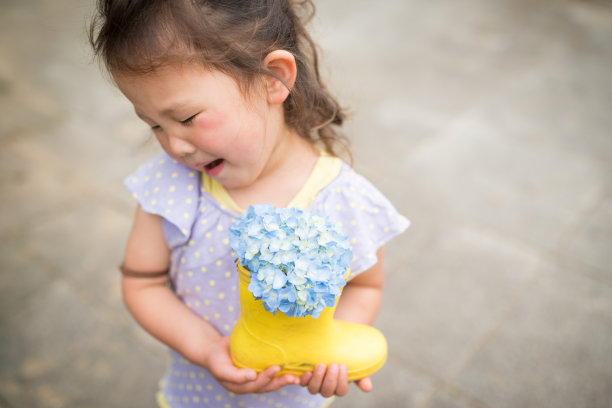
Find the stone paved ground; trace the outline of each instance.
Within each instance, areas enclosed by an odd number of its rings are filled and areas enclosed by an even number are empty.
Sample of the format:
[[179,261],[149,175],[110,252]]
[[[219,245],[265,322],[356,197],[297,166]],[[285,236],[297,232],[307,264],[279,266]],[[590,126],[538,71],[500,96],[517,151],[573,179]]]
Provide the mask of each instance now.
[[[326,77],[355,114],[347,129],[352,137],[356,168],[370,178],[414,222],[411,230],[388,246],[388,285],[377,326],[386,333],[390,346],[389,362],[374,377],[375,391],[363,398],[355,388],[335,405],[344,407],[487,408],[544,407],[612,408],[612,3],[607,0],[483,0],[395,1],[321,0],[313,32],[325,51]],[[0,407],[150,407],[165,355],[162,347],[137,328],[120,303],[117,269],[134,207],[120,180],[157,149],[118,92],[101,78],[86,46],[85,17],[91,14],[92,0],[1,0],[0,7],[0,185],[2,192],[0,220]]]

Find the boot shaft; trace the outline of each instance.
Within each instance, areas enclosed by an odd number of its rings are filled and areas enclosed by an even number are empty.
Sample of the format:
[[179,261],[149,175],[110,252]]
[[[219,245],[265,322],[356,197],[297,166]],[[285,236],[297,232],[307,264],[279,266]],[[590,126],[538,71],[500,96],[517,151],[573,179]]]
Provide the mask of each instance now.
[[298,328],[301,333],[318,333],[325,325],[329,325],[332,322],[337,303],[332,307],[325,307],[317,319],[311,316],[295,317],[290,317],[279,311],[274,314],[265,310],[262,300],[257,300],[248,288],[250,281],[250,271],[245,268],[238,261],[237,268],[239,276],[239,282],[241,317],[249,322],[249,326],[254,329],[259,328],[264,329],[269,336],[284,335]]
[[238,263],[237,268],[240,279],[241,314],[230,337],[230,350],[235,366],[246,367],[261,371],[272,365],[282,366],[279,375],[284,373],[300,375],[307,371],[312,371],[316,363],[341,363],[346,364],[350,381],[365,377],[375,372],[384,364],[387,354],[387,346],[385,338],[378,330],[369,326],[334,320],[333,316],[337,303],[332,307],[326,307],[316,319],[311,316],[297,317],[289,317],[281,312],[273,313],[266,311],[261,300],[256,300],[248,288],[250,280],[250,272]]

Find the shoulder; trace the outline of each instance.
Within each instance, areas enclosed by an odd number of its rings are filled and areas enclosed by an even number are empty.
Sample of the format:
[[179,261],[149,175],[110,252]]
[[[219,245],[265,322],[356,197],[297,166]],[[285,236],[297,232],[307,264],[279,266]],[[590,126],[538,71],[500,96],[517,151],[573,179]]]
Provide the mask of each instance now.
[[125,179],[125,183],[129,190],[136,194],[140,191],[144,193],[148,193],[147,197],[159,192],[162,188],[172,189],[172,186],[181,185],[185,185],[190,190],[195,189],[198,183],[198,175],[199,173],[169,157],[166,153],[162,153],[143,164],[134,172]]
[[355,212],[364,212],[377,214],[384,210],[396,212],[392,204],[370,181],[358,173],[345,163],[342,163],[338,176],[321,191],[320,197],[320,201],[324,202],[328,210],[330,205],[334,204],[334,208],[338,210],[345,210],[350,213]]
[[344,163],[340,172],[337,177],[322,190],[313,204],[310,211],[323,213],[339,223],[351,242],[353,253],[353,260],[351,264],[351,270],[353,274],[357,274],[369,268],[377,262],[376,252],[383,245],[394,237],[403,232],[410,224],[409,220],[399,213],[393,205],[371,182]]
[[200,194],[200,173],[174,160],[164,153],[146,162],[124,180],[125,185],[145,212],[162,216],[165,222],[175,227],[181,235],[188,235],[197,212]]

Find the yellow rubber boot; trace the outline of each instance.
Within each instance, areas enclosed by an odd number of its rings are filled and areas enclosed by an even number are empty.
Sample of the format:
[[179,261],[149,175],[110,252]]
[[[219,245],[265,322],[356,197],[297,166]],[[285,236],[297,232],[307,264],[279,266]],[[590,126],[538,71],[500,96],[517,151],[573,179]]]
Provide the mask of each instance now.
[[366,377],[377,371],[385,362],[387,355],[387,343],[382,333],[375,328],[365,325],[345,322],[333,319],[335,307],[326,307],[316,319],[311,316],[299,317],[289,317],[278,310],[275,315],[265,310],[262,301],[256,300],[248,288],[250,277],[249,271],[238,263],[241,314],[230,336],[230,346],[231,356],[235,365],[242,368],[250,368],[260,372],[271,365],[278,365],[282,368],[280,374],[293,374],[299,376],[305,372],[312,371],[317,363],[329,364],[334,363],[347,365],[348,371],[348,380],[353,381]]

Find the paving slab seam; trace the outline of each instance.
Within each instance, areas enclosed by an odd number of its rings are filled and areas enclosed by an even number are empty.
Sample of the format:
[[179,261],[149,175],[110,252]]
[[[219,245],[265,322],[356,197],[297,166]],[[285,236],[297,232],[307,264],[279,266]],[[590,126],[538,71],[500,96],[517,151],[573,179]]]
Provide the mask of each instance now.
[[[564,253],[561,245],[565,236],[574,234],[584,217],[577,215],[575,219],[571,222],[572,226],[568,226],[567,231],[562,232],[559,236],[558,241],[552,249],[544,248],[532,243],[525,242],[525,240],[487,222],[474,220],[459,214],[453,214],[452,223],[453,225],[471,228],[480,233],[496,239],[513,248],[530,254],[549,265],[556,265],[563,266],[568,260],[563,257]],[[594,271],[607,272],[596,266],[589,264],[580,259],[574,258],[569,258],[569,261],[578,265],[581,270],[583,266]],[[601,279],[596,279],[608,285],[612,284],[612,281],[606,281]],[[606,195],[603,195],[601,201],[605,200]],[[598,200],[597,205],[601,204]],[[591,209],[594,212],[596,208]],[[592,274],[586,274],[588,277]],[[592,213],[589,210],[588,214]]]
[[[453,213],[445,222],[456,228],[466,228],[474,231],[482,235],[498,241],[504,245],[517,251],[526,253],[536,258],[549,261],[547,263],[554,264],[558,259],[558,255],[531,243],[527,243],[522,239],[511,234],[504,230],[486,222],[475,220],[459,213]],[[410,257],[414,257],[418,253],[420,248],[425,248],[434,246],[439,232],[423,230],[418,240],[418,247]],[[410,259],[403,258],[401,247],[397,246],[393,253],[398,254],[395,262],[409,270],[413,265]],[[385,274],[389,279],[401,273],[398,268],[386,268]],[[394,241],[387,245],[393,246],[400,245]],[[405,234],[410,234],[413,232],[409,229]]]
[[[28,300],[37,296],[44,293],[47,287],[43,286],[33,288],[24,293],[20,296],[15,298],[10,301],[4,300],[6,306],[8,310],[21,310],[23,306],[28,303]],[[51,277],[51,279],[54,283],[57,280],[56,277]],[[0,296],[4,296],[4,293],[0,291]]]
[[4,129],[0,129],[0,140],[5,141],[16,140],[25,137],[34,137],[34,138],[43,136],[51,131],[59,128],[64,124],[65,124],[68,117],[64,113],[47,118],[43,118],[39,121],[34,121],[34,124],[29,124],[24,126],[6,130]]
[[388,359],[408,370],[412,375],[423,379],[432,384],[432,390],[426,393],[422,403],[418,404],[415,408],[427,408],[431,404],[431,400],[437,396],[442,391],[449,391],[457,396],[471,408],[490,408],[488,405],[451,383],[435,374],[418,364],[408,359],[406,359],[404,355],[391,351]]
[[0,408],[13,408],[13,407],[6,399],[1,393],[0,395]]
[[427,393],[422,403],[418,404],[415,408],[428,408],[439,393],[443,391],[449,391],[453,394],[458,395],[460,399],[472,408],[490,408],[489,406],[455,385],[442,378],[416,363],[405,358],[402,354],[398,354],[391,351],[388,358],[409,370],[415,376],[425,379],[433,385],[432,390]]
[[468,228],[482,235],[500,242],[505,246],[517,251],[526,253],[536,258],[542,259],[546,259],[550,252],[532,243],[525,242],[525,240],[510,233],[503,228],[499,228],[487,222],[476,220],[460,214],[453,214],[452,218],[447,222],[455,228]]
[[428,396],[423,403],[414,408],[430,408],[434,402],[436,397],[443,391],[452,396],[454,400],[459,400],[463,404],[470,408],[492,408],[492,407],[465,391],[447,382],[442,382],[440,387],[432,391]]
[[[445,380],[427,369],[411,360],[406,358],[403,354],[394,352],[393,350],[390,350],[388,360],[393,362],[399,366],[403,367],[416,377],[424,380],[432,385],[432,389],[424,393],[423,401],[427,402],[431,399],[436,390],[443,388],[447,384]],[[422,408],[422,402],[421,404],[417,404],[415,408]]]
[[75,209],[87,204],[87,199],[94,199],[98,204],[109,208],[127,216],[130,218],[135,210],[135,206],[131,206],[124,202],[110,195],[98,188],[92,188],[81,179],[77,179],[68,182],[79,187],[69,190],[73,191],[68,197],[51,207],[44,208],[34,212],[30,217],[23,221],[14,225],[8,227],[0,226],[0,240],[8,239],[25,234],[36,225],[50,218],[56,218],[70,213]]
[[605,270],[593,265],[588,264],[579,259],[570,258],[562,263],[558,263],[558,267],[568,271],[569,272],[588,279],[599,284],[612,287],[612,276],[609,275],[610,270]]
[[[144,341],[140,338],[131,330],[127,334],[128,337],[134,340],[135,344],[137,344],[140,348],[140,350],[144,350],[150,357],[165,365],[169,364],[171,361],[169,355],[168,357],[167,348],[160,349],[150,345],[148,342]],[[160,347],[166,347],[164,346],[160,343]],[[143,330],[139,325],[138,329]],[[159,375],[162,375],[161,370]]]
[[471,112],[476,111],[476,107],[480,105],[474,105],[466,108],[452,116],[441,128],[434,132],[429,136],[416,141],[405,154],[406,160],[418,156],[422,151],[446,138],[451,137],[456,134],[457,131],[461,131],[465,126],[466,119],[470,117]]
[[[136,211],[136,204],[133,202],[124,201],[113,195],[109,195],[106,191],[99,189],[92,189],[90,193],[87,197],[95,199],[100,205],[104,206],[121,214],[125,215],[131,219]],[[127,191],[126,194],[127,197]]]
[[[493,339],[500,328],[507,319],[516,309],[526,295],[530,287],[534,287],[541,278],[545,270],[540,264],[534,268],[535,272],[533,276],[517,289],[515,291],[507,305],[498,315],[488,329],[484,330],[482,335],[477,337],[472,346],[467,348],[466,352],[456,360],[456,362],[452,365],[440,386],[433,391],[429,399],[427,399],[423,405],[417,408],[429,408],[435,399],[444,389],[448,384],[459,390],[461,389],[454,383],[459,376],[479,352]],[[480,402],[484,408],[486,405]]]
[[595,214],[607,199],[609,199],[612,193],[607,188],[607,186],[600,186],[600,188],[594,191],[587,199],[583,207],[568,224],[559,236],[557,242],[554,246],[550,261],[555,264],[571,272],[609,286],[612,286],[612,277],[607,279],[602,277],[609,277],[607,271],[596,265],[592,265],[587,261],[578,257],[575,257],[565,249],[570,247],[581,228],[590,217]]
[[589,279],[608,286],[612,286],[612,276],[605,278],[601,277],[610,271],[588,263],[580,259],[570,257],[568,258],[563,258],[561,252],[555,254],[551,254],[547,260],[549,264],[554,265],[560,268],[565,269],[572,273]]
[[143,339],[143,336],[149,336],[140,325],[134,322],[134,320],[126,314],[124,318],[119,319],[111,313],[105,313],[102,311],[96,309],[99,319],[110,326],[112,325],[119,326],[123,329],[122,333],[136,344],[138,345],[139,349],[144,351],[152,358],[160,362],[166,363],[168,360],[167,348],[158,340],[151,337],[151,341],[147,341]]
[[443,383],[446,381],[442,378],[441,378],[435,374],[419,364],[411,360],[406,358],[403,354],[390,350],[389,353],[388,360],[394,362],[403,367],[407,369],[413,374],[419,377],[424,378],[433,383]]
[[[469,127],[470,119],[473,114],[479,112],[481,107],[487,105],[489,100],[497,98],[500,92],[497,87],[491,86],[483,86],[484,90],[476,94],[475,98],[470,102],[466,104],[465,108],[457,112],[437,131],[430,136],[416,142],[413,147],[407,152],[406,157],[408,158],[416,156],[430,145],[436,143],[441,139],[462,133],[465,129]],[[533,61],[533,63],[522,65],[520,71],[514,71],[497,78],[495,82],[498,85],[505,81],[511,82],[518,75],[529,71],[537,65],[537,61]]]
[[584,224],[584,220],[594,214],[610,194],[606,189],[606,185],[600,185],[599,188],[594,189],[591,193],[585,200],[585,202],[580,210],[576,212],[575,216],[573,218],[567,225],[561,233],[557,241],[553,247],[556,252],[560,252],[562,247],[567,246],[580,229],[580,226]]
[[[70,196],[53,206],[36,211],[30,215],[27,219],[12,226],[0,226],[0,240],[9,239],[25,235],[36,225],[38,225],[51,217],[59,217],[66,214],[78,206],[78,200],[81,195],[74,191]],[[18,212],[18,209],[13,210]]]
[[[88,291],[82,288],[78,282],[69,276],[65,276],[58,270],[56,266],[50,263],[42,256],[29,248],[24,248],[23,251],[24,256],[47,272],[49,277],[52,281],[65,283],[68,288],[84,302],[98,312],[107,308],[103,301]],[[46,289],[42,287],[36,290],[42,291]]]

